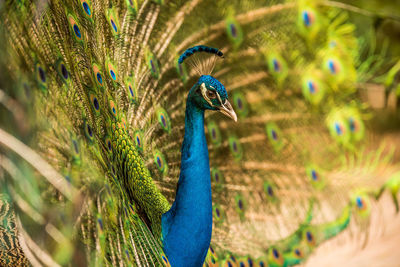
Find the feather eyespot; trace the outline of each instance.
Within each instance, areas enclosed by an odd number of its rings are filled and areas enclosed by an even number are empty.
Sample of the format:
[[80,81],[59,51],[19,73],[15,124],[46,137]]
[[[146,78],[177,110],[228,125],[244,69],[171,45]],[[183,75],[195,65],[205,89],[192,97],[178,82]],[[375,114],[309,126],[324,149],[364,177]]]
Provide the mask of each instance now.
[[317,70],[313,70],[313,72],[308,74],[302,77],[302,91],[303,95],[307,101],[314,105],[319,105],[324,98],[326,90],[326,87],[323,82],[317,78],[320,74],[321,73]]
[[125,119],[122,115],[121,120],[121,124],[124,129],[127,129],[127,124]]
[[168,169],[166,161],[164,156],[159,150],[155,150],[154,155],[154,160],[157,168],[160,172],[164,174],[166,173]]
[[306,233],[306,237],[308,241],[308,242],[312,242],[313,240],[313,236],[311,232],[307,231]]
[[232,23],[229,25],[230,29],[230,30],[232,37],[236,38],[237,36],[237,31],[236,26]]
[[239,109],[242,109],[243,106],[241,98],[240,100],[239,98],[236,102]]
[[219,223],[222,222],[225,217],[225,215],[223,209],[221,209],[221,208],[218,204],[214,204],[216,205],[213,205],[213,219],[215,223]]
[[263,187],[264,193],[268,201],[269,201],[273,203],[278,200],[278,199],[275,192],[275,185],[274,185],[267,181],[265,181],[263,185]]
[[308,164],[310,165],[306,166],[306,174],[309,179],[312,186],[316,189],[320,190],[324,188],[326,184],[324,179],[322,170],[317,166],[313,164]]
[[109,106],[111,114],[116,118],[117,118],[117,108],[113,100],[109,100]]
[[97,64],[93,64],[92,67],[93,72],[95,81],[96,81],[96,84],[101,87],[103,86],[103,79],[100,68],[99,67]]
[[64,64],[61,63],[60,65],[62,76],[65,78],[63,79],[68,79],[68,72]]
[[241,159],[243,155],[243,152],[241,144],[238,138],[232,136],[230,137],[229,137],[228,141],[231,153],[235,160],[237,161]]
[[46,74],[43,68],[39,65],[38,64],[37,69],[39,80],[43,83],[47,82],[46,81]]
[[97,115],[101,114],[100,113],[100,106],[99,101],[96,95],[92,93],[89,94],[92,105],[93,108]]
[[119,24],[118,19],[115,14],[116,14],[113,9],[109,9],[107,14],[109,25],[110,23],[111,30],[115,37],[119,32]]
[[311,80],[310,79],[307,83],[307,84],[309,91],[312,94],[316,94],[314,93],[318,92],[318,88],[316,84]]
[[339,76],[338,80],[342,80],[343,78],[341,74],[342,66],[340,59],[336,58],[329,58],[326,60],[325,67],[328,70],[329,74],[334,75],[341,75]]
[[156,157],[157,165],[159,168],[162,168],[162,162],[160,157],[158,156]]
[[269,73],[273,75],[276,79],[278,83],[279,85],[280,83],[281,86],[288,74],[288,69],[287,64],[285,60],[279,53],[271,51],[272,52],[265,53],[266,62],[268,66]]
[[102,77],[100,73],[98,73],[100,72],[96,73],[96,78],[98,83],[101,84],[102,84],[103,80],[102,82]]
[[150,64],[152,72],[155,72],[156,71],[155,66],[153,60],[154,59],[150,59]]
[[363,139],[365,135],[365,128],[362,118],[361,120],[361,115],[356,111],[354,109],[350,109],[349,108],[347,116],[346,114],[347,120],[347,122],[349,130],[350,131],[352,136],[352,140],[357,141],[359,141]]
[[103,222],[101,218],[99,216],[97,220],[99,227],[99,228],[102,233],[103,229]]
[[284,144],[281,131],[278,127],[274,122],[270,122],[266,124],[266,128],[267,136],[271,144],[276,152],[278,152],[283,148]]
[[91,11],[89,5],[88,6],[87,2],[83,2],[83,5],[82,3],[85,12],[86,12],[87,15],[91,16]]
[[312,171],[311,169],[311,176],[312,180],[317,181],[318,180],[318,176],[317,172],[313,169]]
[[359,120],[356,119],[352,117],[348,117],[350,118],[348,119],[350,131],[354,133],[354,132],[358,132],[360,129],[360,124]]
[[315,247],[314,246],[316,245],[316,241],[314,236],[312,232],[309,230],[305,230],[307,231],[303,232],[303,239],[305,239],[305,240],[309,246]]
[[213,190],[215,190],[217,192],[222,190],[223,189],[224,179],[222,172],[217,168],[216,167],[212,167],[211,170],[211,179],[213,183],[214,187]]
[[73,163],[77,165],[80,165],[80,150],[78,140],[74,138],[72,138],[72,155]]
[[166,121],[164,115],[160,115],[161,122],[164,127],[166,127]]
[[275,248],[271,251],[273,252],[273,256],[277,259],[279,259],[280,255],[280,254]]
[[111,140],[109,136],[106,136],[105,141],[105,146],[108,152],[111,153],[112,153],[112,150],[113,148]]
[[79,28],[78,25],[74,24],[73,27],[74,32],[77,37],[80,38],[81,38],[81,33]]
[[302,17],[304,25],[304,26],[309,27],[313,25],[315,18],[315,17],[314,13],[309,10],[306,10],[302,12]]
[[86,137],[91,141],[93,140],[93,132],[92,128],[86,120],[84,123],[84,129]]
[[237,194],[235,197],[236,206],[236,210],[238,213],[241,219],[244,219],[244,212],[246,209],[246,203],[242,195],[241,194]]
[[356,131],[356,124],[353,118],[349,118],[349,127],[352,132]]
[[331,73],[332,74],[336,74],[338,70],[338,67],[336,62],[332,60],[328,60],[327,64],[329,69]]
[[112,147],[111,142],[109,139],[106,144],[107,144],[107,147],[109,151],[112,151]]
[[135,15],[137,11],[138,7],[137,0],[126,0],[126,2],[128,6],[128,10],[134,14]]
[[276,72],[280,72],[281,70],[281,65],[277,59],[275,58],[272,59],[273,70]]
[[275,247],[271,247],[269,250],[269,254],[268,258],[269,258],[268,262],[272,261],[270,262],[272,263],[280,265],[278,266],[283,266],[284,260],[282,253],[276,248]]
[[303,252],[298,248],[294,249],[294,251],[295,257],[300,258],[300,259],[304,257]]
[[110,77],[113,81],[117,81],[117,71],[111,62],[108,62],[107,66],[109,75],[110,75]]
[[64,82],[67,82],[69,78],[69,73],[65,64],[63,60],[61,59],[59,59],[56,63],[56,69],[59,75]]
[[167,112],[162,108],[158,108],[156,112],[156,114],[159,124],[163,130],[167,132],[168,133],[170,133],[171,129],[171,124],[169,116]]
[[274,196],[273,190],[271,186],[268,186],[267,189],[267,194],[272,197]]
[[243,32],[241,26],[236,20],[234,15],[233,12],[230,12],[230,13],[226,19],[225,24],[226,30],[228,37],[233,44],[235,48],[238,48],[242,42],[243,40]]
[[207,129],[210,139],[211,143],[217,147],[221,144],[221,134],[218,126],[215,121],[210,120],[207,125]]
[[130,78],[126,79],[126,85],[128,98],[130,103],[136,103],[137,99],[137,96],[136,89],[133,84],[133,82]]
[[148,62],[148,66],[150,70],[153,77],[157,79],[159,78],[159,76],[160,72],[157,58],[154,55],[150,50],[146,50],[146,62]]
[[137,148],[141,151],[143,150],[144,144],[143,136],[141,131],[136,131],[134,134],[134,141]]
[[117,34],[118,31],[117,26],[116,25],[113,19],[110,20],[112,27]]
[[69,15],[68,18],[69,23],[75,39],[81,42],[83,35],[79,26],[75,18],[71,15]]
[[364,206],[364,202],[361,197],[356,197],[356,204],[359,209],[362,209]]
[[98,110],[99,109],[99,105],[98,101],[96,97],[94,97],[93,102],[95,109]]
[[244,117],[248,115],[249,111],[247,101],[243,94],[239,91],[235,91],[233,95],[233,102],[234,108],[240,117]]
[[233,141],[232,144],[232,148],[234,152],[237,152],[238,148],[237,150],[237,145],[236,141]]
[[139,145],[137,146],[141,146],[141,142],[139,137],[135,137],[137,138],[135,139],[137,144]]
[[241,199],[238,200],[238,205],[239,209],[241,209],[242,211],[243,207],[243,203]]
[[364,192],[360,192],[353,196],[352,201],[352,205],[355,206],[355,209],[358,215],[365,218],[369,216],[371,211],[368,197]]
[[339,136],[343,134],[343,127],[340,122],[335,122],[334,125],[335,130],[337,135]]
[[92,17],[92,14],[90,2],[86,0],[81,0],[81,6],[83,10],[85,15],[90,18]]
[[219,182],[219,175],[217,171],[214,175],[214,178],[216,182]]
[[273,129],[271,131],[271,135],[274,140],[278,140],[278,136],[277,132]]

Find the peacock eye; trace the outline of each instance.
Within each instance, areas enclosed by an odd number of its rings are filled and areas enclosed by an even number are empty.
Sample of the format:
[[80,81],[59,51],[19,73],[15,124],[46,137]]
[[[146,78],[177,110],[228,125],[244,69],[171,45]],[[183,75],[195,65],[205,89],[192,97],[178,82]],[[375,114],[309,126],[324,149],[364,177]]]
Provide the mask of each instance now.
[[207,90],[206,94],[209,99],[215,99],[216,97],[216,93],[213,91]]

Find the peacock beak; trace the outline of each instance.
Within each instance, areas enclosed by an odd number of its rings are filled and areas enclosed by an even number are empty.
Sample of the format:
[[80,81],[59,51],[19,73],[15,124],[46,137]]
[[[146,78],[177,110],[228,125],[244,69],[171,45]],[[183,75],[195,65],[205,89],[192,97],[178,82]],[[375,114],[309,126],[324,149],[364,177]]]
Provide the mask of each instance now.
[[237,116],[231,105],[228,100],[225,100],[225,103],[220,106],[222,107],[219,107],[219,111],[225,115],[231,118],[236,122],[237,122]]

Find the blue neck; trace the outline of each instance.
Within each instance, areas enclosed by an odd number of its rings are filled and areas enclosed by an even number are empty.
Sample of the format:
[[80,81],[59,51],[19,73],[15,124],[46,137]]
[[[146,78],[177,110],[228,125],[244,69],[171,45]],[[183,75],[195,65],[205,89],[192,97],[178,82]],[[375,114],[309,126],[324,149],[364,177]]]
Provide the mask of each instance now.
[[185,123],[185,133],[181,153],[181,169],[176,196],[176,198],[170,210],[162,216],[162,226],[163,248],[170,262],[173,267],[186,266],[202,266],[210,244],[212,229],[212,208],[211,189],[210,172],[208,152],[204,129],[204,111],[197,107],[189,96],[187,101]]

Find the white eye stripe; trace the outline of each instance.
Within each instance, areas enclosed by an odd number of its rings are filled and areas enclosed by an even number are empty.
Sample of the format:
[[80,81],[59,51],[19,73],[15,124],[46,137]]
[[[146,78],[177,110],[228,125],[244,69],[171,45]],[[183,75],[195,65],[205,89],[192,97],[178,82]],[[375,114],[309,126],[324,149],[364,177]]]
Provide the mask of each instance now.
[[202,82],[201,87],[201,92],[204,99],[212,106],[213,106],[213,105],[211,101],[208,97],[206,93],[207,91],[207,89],[204,82],[203,84]]
[[222,100],[218,92],[216,92],[217,96],[218,99],[222,107],[223,106],[225,105],[222,103]]

